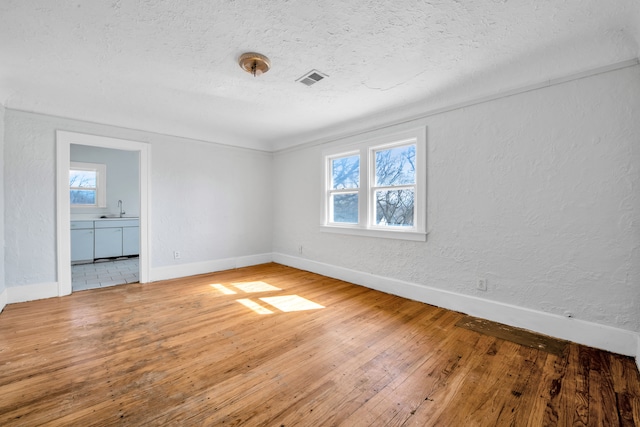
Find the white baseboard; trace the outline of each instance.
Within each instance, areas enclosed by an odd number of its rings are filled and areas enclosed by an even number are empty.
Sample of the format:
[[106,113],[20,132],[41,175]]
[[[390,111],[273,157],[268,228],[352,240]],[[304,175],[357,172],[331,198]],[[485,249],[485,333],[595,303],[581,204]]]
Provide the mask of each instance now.
[[194,263],[176,265],[172,266],[159,267],[151,269],[150,280],[155,281],[165,280],[202,274],[262,264],[272,262],[272,253],[261,254],[253,255]]
[[635,358],[638,369],[640,372],[640,333],[637,337],[637,349],[636,356]]
[[236,264],[235,268],[249,267],[250,266],[263,264],[273,262],[273,253],[264,253],[266,254],[261,254],[245,256],[236,258]]
[[282,264],[346,281],[391,294],[396,295],[493,321],[529,330],[558,338],[624,355],[636,357],[636,361],[640,361],[640,336],[634,332],[586,321],[570,318],[521,307],[447,291],[440,289],[371,274],[279,253],[273,253],[273,261]]
[[0,294],[0,311],[1,313],[6,305],[7,305],[8,301],[8,295],[6,287]]
[[7,295],[7,303],[17,303],[60,296],[57,282],[48,282],[46,283],[40,283],[21,286],[6,287]]
[[[151,270],[151,280],[153,281],[184,277],[200,274],[243,267],[271,262],[272,260],[272,253],[267,253],[212,261],[157,268]],[[57,282],[49,282],[19,286],[7,287],[0,295],[0,312],[6,304],[16,303],[48,298],[60,296]]]

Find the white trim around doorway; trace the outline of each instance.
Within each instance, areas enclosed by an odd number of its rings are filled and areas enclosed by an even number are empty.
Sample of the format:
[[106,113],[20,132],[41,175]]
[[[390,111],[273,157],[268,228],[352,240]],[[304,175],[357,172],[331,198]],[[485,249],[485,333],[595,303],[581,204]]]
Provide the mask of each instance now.
[[150,168],[151,146],[147,143],[59,130],[56,133],[56,176],[57,180],[56,184],[57,192],[56,196],[57,248],[57,274],[58,296],[70,295],[72,291],[70,233],[70,202],[68,188],[70,161],[70,145],[75,144],[139,152],[140,206],[140,283],[146,283],[150,281],[149,209],[150,203]]

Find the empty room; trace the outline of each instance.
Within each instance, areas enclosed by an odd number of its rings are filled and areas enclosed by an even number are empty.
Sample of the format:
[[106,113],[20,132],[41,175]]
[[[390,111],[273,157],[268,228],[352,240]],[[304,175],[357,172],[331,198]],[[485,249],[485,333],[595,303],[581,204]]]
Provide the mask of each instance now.
[[0,303],[0,425],[5,426],[587,426],[640,426],[640,1],[601,1],[298,1],[170,0],[94,1],[0,0]]

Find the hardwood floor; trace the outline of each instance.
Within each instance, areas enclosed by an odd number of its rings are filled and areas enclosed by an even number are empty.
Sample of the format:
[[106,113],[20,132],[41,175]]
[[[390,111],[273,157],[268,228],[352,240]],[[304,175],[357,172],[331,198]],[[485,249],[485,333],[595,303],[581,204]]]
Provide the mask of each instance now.
[[0,426],[69,425],[325,426],[640,426],[640,377],[633,359],[569,343],[561,357],[456,326],[463,315],[284,266],[266,265],[143,285],[133,284],[79,292],[67,297],[8,305],[0,316]]

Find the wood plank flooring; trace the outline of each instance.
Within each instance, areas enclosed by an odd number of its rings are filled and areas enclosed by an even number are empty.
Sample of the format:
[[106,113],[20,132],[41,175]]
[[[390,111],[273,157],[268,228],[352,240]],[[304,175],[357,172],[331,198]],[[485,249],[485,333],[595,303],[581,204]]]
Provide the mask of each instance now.
[[213,426],[640,426],[640,377],[633,359],[570,343],[560,356],[456,326],[464,315],[276,264],[265,265],[143,285],[133,284],[79,292],[67,297],[8,305],[0,316],[0,426],[152,426],[156,425]]
[[559,356],[563,355],[566,349],[567,341],[539,334],[526,330],[471,316],[465,316],[456,323],[456,326],[462,327],[488,335],[514,342],[529,347],[546,351]]

